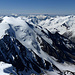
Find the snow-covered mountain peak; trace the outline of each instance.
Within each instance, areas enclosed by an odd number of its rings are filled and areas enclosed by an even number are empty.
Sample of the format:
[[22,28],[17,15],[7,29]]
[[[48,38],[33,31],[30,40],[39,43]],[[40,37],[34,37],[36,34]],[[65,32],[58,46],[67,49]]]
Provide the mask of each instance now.
[[[13,27],[15,30],[16,31],[20,27],[20,30],[21,28],[27,28],[27,24],[25,23],[25,21],[21,20],[21,18],[19,17],[18,18],[14,18],[14,17],[8,17],[8,16],[3,17],[3,21],[0,23],[0,31],[1,33],[0,33],[0,39],[3,35],[5,35],[6,30],[10,29],[10,26]],[[9,26],[9,25],[11,25]]]

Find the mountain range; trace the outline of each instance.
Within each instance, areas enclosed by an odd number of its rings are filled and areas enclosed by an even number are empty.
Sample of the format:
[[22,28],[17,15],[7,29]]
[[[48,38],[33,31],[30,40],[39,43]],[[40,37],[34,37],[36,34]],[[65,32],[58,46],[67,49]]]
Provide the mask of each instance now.
[[12,15],[10,16],[4,16],[0,17],[0,64],[1,68],[0,69],[1,75],[75,75],[75,28],[75,17],[74,15],[62,16],[56,16],[52,17],[48,15],[36,15],[18,16]]

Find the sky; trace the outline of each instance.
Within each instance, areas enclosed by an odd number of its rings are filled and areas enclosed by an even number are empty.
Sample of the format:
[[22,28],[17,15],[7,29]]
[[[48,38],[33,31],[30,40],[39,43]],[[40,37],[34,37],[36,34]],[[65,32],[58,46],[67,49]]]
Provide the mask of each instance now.
[[13,14],[11,13],[18,14],[75,14],[75,0],[0,0],[0,14]]

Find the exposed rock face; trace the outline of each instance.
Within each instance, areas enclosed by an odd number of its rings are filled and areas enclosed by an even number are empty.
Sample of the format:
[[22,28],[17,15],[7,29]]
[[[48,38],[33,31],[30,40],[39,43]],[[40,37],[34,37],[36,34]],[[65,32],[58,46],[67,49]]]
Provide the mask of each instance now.
[[[5,35],[0,41],[0,61],[4,61],[5,62],[10,63],[15,67],[16,67],[17,72],[19,71],[23,71],[25,70],[27,72],[33,68],[35,72],[40,73],[43,71],[39,68],[47,69],[48,71],[49,69],[52,70],[54,69],[52,68],[56,69],[54,68],[56,67],[52,67],[51,63],[52,64],[54,63],[49,62],[44,59],[40,58],[36,53],[31,50],[30,51],[20,43],[17,39],[13,38],[9,35]],[[38,39],[42,50],[51,56],[56,57],[54,58],[58,59],[58,62],[62,62],[66,61],[68,62],[75,63],[73,60],[75,59],[74,54],[75,50],[74,50],[75,46],[75,44],[73,43],[69,40],[65,39],[66,38],[62,36],[57,33],[56,34],[52,34],[49,32],[48,31],[49,35],[48,33],[48,38],[52,39],[53,43],[53,46],[52,46],[48,43],[42,38],[41,39],[42,42],[40,44],[40,40]],[[67,43],[70,45],[74,46],[74,47],[68,48],[66,46]],[[35,56],[35,57],[33,56],[34,54]]]
[[[20,71],[24,71],[25,70],[27,72],[30,70],[34,69],[35,72],[40,73],[43,71],[40,69],[40,67],[44,69],[49,69],[49,66],[51,66],[49,62],[45,60],[44,59],[45,63],[44,64],[43,59],[38,56],[35,52],[31,51],[30,51],[25,47],[16,39],[12,38],[11,40],[11,36],[7,35],[5,35],[0,41],[0,61],[3,61],[11,64],[15,67],[16,67],[17,72]],[[32,56],[35,55],[35,58]]]

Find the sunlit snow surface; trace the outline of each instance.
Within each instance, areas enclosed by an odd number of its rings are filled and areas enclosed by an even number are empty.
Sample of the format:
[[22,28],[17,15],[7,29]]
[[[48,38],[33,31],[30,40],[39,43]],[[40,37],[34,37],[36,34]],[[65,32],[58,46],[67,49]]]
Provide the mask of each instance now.
[[12,74],[16,75],[16,74],[13,70],[13,66],[11,64],[3,63],[5,62],[0,62],[0,75],[8,75]]

